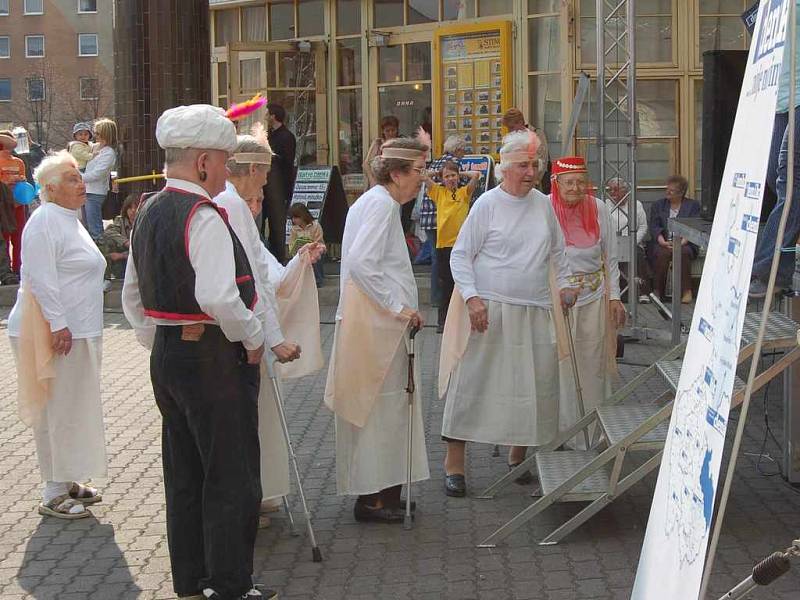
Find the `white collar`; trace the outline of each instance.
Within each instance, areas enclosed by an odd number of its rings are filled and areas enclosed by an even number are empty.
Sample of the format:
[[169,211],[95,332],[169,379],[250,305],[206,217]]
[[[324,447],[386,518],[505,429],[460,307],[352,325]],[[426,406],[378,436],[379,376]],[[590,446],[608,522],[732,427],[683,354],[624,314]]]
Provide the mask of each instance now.
[[166,181],[165,188],[170,188],[189,193],[199,195],[210,200],[210,196],[207,191],[197,184],[185,180],[174,178],[167,178]]

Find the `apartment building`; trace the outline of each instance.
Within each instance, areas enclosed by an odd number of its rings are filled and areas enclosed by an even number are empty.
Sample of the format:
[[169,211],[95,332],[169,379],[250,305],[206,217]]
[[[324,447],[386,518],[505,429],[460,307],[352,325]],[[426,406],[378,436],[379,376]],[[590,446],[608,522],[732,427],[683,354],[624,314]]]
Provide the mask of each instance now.
[[28,129],[32,137],[46,149],[57,149],[64,146],[70,138],[74,122],[113,115],[113,0],[0,0],[0,129],[22,125]]

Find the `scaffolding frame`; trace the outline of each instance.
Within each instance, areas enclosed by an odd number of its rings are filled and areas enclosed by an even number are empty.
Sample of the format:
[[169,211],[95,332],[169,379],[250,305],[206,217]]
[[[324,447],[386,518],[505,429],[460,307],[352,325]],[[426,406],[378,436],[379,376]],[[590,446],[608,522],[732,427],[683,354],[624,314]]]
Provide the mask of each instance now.
[[636,239],[637,224],[636,163],[637,137],[635,24],[635,0],[596,0],[597,74],[596,109],[597,139],[599,170],[599,193],[603,199],[608,185],[613,179],[623,182],[628,190],[625,196],[612,208],[612,212],[623,209],[623,203],[627,208],[629,254],[628,269],[628,300],[630,316],[630,328],[634,336],[640,335],[638,324],[638,298],[636,261],[638,245]]

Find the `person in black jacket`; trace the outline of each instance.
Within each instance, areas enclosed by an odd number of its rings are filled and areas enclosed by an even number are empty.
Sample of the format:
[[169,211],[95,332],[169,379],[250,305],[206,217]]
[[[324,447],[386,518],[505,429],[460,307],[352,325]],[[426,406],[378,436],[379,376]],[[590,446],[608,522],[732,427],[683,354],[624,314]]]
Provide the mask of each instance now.
[[294,185],[295,173],[294,163],[296,151],[296,138],[285,125],[286,111],[279,103],[268,103],[267,110],[268,140],[274,154],[269,178],[264,190],[263,210],[264,222],[269,224],[269,232],[267,240],[268,249],[281,263],[286,264],[286,213],[291,200]]

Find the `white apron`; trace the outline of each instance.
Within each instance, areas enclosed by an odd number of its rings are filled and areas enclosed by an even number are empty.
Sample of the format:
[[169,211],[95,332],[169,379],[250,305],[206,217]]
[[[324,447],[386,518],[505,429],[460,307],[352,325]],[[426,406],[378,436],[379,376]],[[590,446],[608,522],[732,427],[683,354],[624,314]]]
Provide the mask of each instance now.
[[528,306],[512,305],[484,299],[487,306],[489,326],[484,333],[471,332],[466,350],[448,385],[443,418],[442,436],[467,441],[506,445],[534,446],[548,443],[558,432],[559,410],[558,383],[554,375],[558,372],[558,356],[554,325],[550,310]]
[[[70,353],[66,356],[58,355],[53,362],[55,373],[51,386],[51,396],[42,410],[41,416],[32,426],[42,481],[67,482],[83,482],[107,477],[107,464],[100,385],[102,354],[102,337],[74,339]],[[18,361],[19,342],[17,338],[9,337],[15,361]]]
[[290,490],[289,475],[288,450],[281,425],[272,383],[268,375],[268,370],[264,360],[261,361],[261,382],[258,403],[260,455],[260,465],[262,492],[262,500],[267,500],[288,495]]
[[[364,427],[360,428],[341,418],[337,415],[335,419],[336,443],[337,493],[341,495],[361,495],[370,494],[397,485],[405,484],[407,476],[407,447],[408,405],[406,389],[408,374],[408,340],[406,336],[406,344],[401,344],[393,359],[379,395],[368,416]],[[430,479],[428,463],[419,383],[421,346],[421,337],[416,337],[416,351],[415,374],[417,380],[414,411],[412,459],[412,482]],[[335,354],[331,354],[331,369],[335,369]]]

